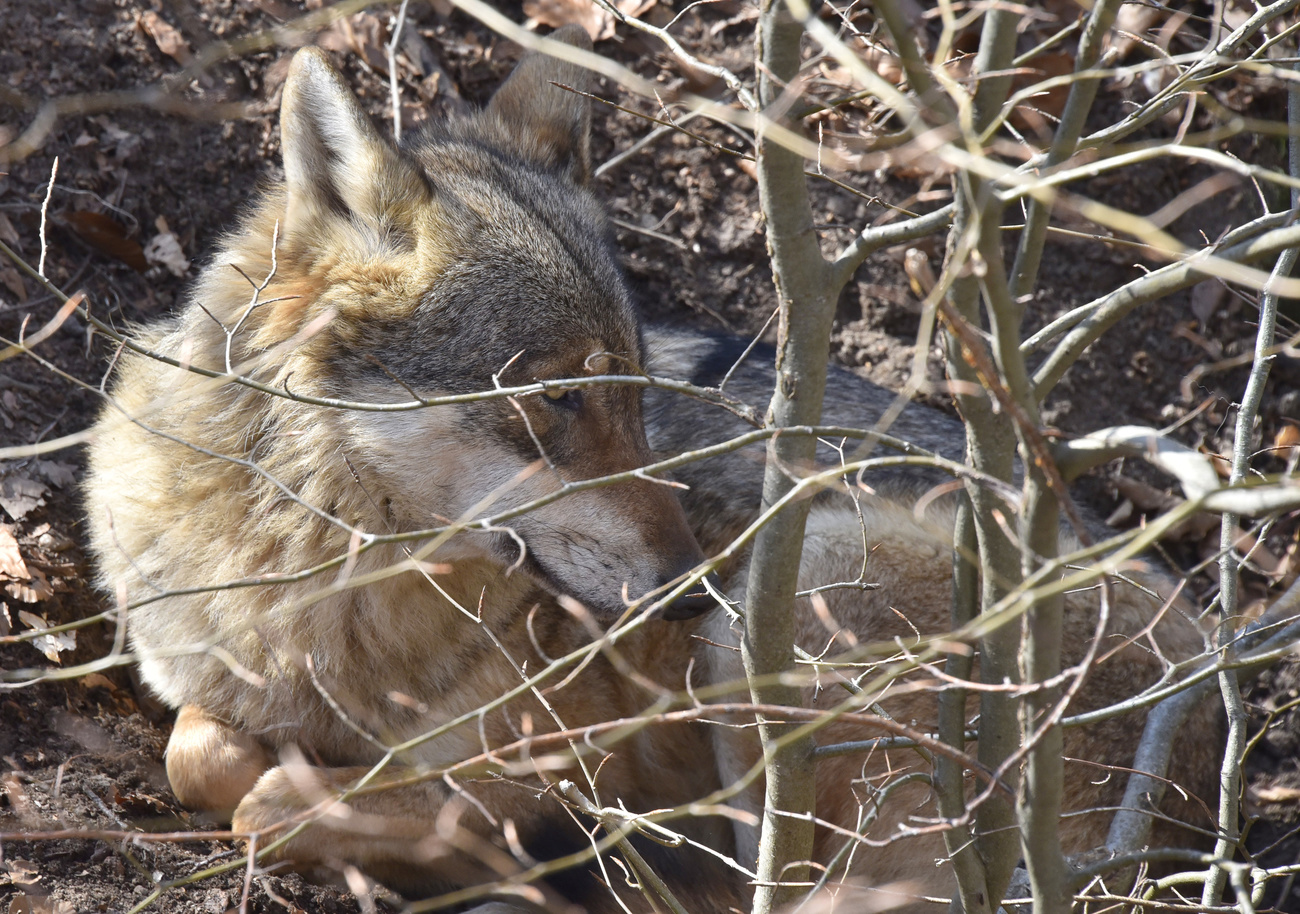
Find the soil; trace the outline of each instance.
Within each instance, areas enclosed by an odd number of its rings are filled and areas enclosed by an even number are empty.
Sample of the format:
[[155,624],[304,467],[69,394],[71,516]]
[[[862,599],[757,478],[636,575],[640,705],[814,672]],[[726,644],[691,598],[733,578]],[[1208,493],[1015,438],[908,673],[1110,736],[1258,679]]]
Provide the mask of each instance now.
[[[67,0],[6,0],[0,59],[0,145],[16,139],[38,116],[22,99],[73,98],[38,151],[0,170],[0,238],[35,265],[44,221],[48,242],[45,273],[63,291],[82,290],[95,314],[118,325],[146,320],[172,309],[260,181],[278,176],[278,100],[294,40],[220,61],[162,106],[145,107],[141,90],[174,81],[189,53],[278,27],[303,13],[291,0]],[[375,899],[284,873],[207,872],[239,856],[218,834],[185,842],[165,835],[209,827],[175,803],[161,763],[171,719],[113,658],[112,600],[96,590],[83,547],[78,487],[84,457],[75,443],[53,453],[0,465],[0,562],[10,537],[32,574],[27,588],[6,585],[1,635],[108,613],[108,621],[77,630],[75,646],[0,641],[0,833],[66,832],[69,836],[0,843],[0,902],[9,912],[126,911],[149,897],[157,883],[192,876],[192,883],[161,894],[152,911],[348,912],[374,909]],[[776,305],[753,178],[745,163],[715,147],[743,148],[737,134],[696,120],[685,133],[663,137],[598,176],[627,268],[647,318],[746,335],[758,334]],[[1254,308],[1235,292],[1205,284],[1140,309],[1090,350],[1055,391],[1043,418],[1069,435],[1122,423],[1179,427],[1179,439],[1217,454],[1228,452],[1246,368],[1222,365],[1254,346]],[[97,385],[113,353],[73,315],[30,358],[0,363],[0,446],[57,440],[85,429],[99,407]],[[520,56],[516,48],[450,7],[411,3],[401,72],[406,128],[484,100]],[[1247,766],[1248,848],[1270,865],[1300,862],[1300,664],[1288,661],[1260,677],[1246,692],[1258,738]],[[864,264],[841,298],[831,356],[863,377],[899,389],[910,372],[920,312],[898,251],[886,251]],[[1131,247],[1054,235],[1026,323],[1032,329],[1158,265]],[[895,206],[929,208],[947,200],[947,178],[898,166],[846,177],[856,194],[813,180],[814,210],[827,251]],[[1138,213],[1152,213],[1213,173],[1207,167],[1159,158],[1073,188],[1085,196]],[[391,123],[380,10],[319,34],[377,121]],[[747,75],[753,19],[748,6],[727,0],[683,12],[672,31],[691,52]],[[666,98],[681,87],[727,100],[723,84],[679,64],[651,37],[621,30],[597,48],[662,86]],[[1133,524],[1154,507],[1133,492],[1172,491],[1169,482],[1140,467],[1113,465],[1084,483],[1085,496],[1102,516],[1134,501],[1116,524]],[[0,262],[0,345],[49,321],[59,304],[34,281]],[[1186,210],[1168,228],[1190,245],[1258,215],[1255,188],[1242,183]],[[1283,356],[1273,367],[1256,440],[1266,449],[1300,416],[1300,360]],[[652,126],[629,112],[597,104],[595,160],[602,163],[643,137]],[[1220,101],[1255,118],[1281,117],[1285,94],[1263,81],[1226,90]],[[1261,541],[1293,579],[1297,562],[1297,518],[1281,518]],[[1217,525],[1165,545],[1174,564],[1190,570],[1217,545]],[[1227,144],[1239,159],[1276,164],[1283,146],[1267,137],[1242,135]],[[1258,607],[1286,582],[1254,570],[1246,575],[1242,605]],[[1118,115],[1142,87],[1107,85],[1098,103],[1098,124]],[[1300,891],[1278,882],[1258,908],[1300,911]],[[605,83],[599,94],[644,114],[654,108]],[[109,657],[96,672],[60,679],[61,669]],[[1198,573],[1190,581],[1203,602],[1214,592],[1214,579]],[[1286,451],[1278,450],[1255,462],[1264,471],[1281,471]],[[24,669],[46,670],[46,682],[14,687]],[[59,173],[43,219],[42,210],[55,156]],[[937,349],[928,358],[931,381],[943,378]],[[938,270],[942,241],[926,250]],[[1159,124],[1152,135],[1171,135],[1177,124]],[[929,401],[951,410],[941,393]]]

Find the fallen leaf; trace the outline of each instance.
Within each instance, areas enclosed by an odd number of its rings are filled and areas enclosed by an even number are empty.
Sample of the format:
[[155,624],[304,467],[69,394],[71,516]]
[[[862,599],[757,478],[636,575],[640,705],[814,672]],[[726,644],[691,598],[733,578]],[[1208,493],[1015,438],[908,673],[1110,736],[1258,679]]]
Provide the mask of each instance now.
[[[614,16],[590,0],[525,0],[523,8],[525,13],[534,23],[556,28],[573,23],[581,24],[594,41],[606,40],[614,36],[616,21]],[[654,6],[657,0],[617,0],[612,4],[628,18],[637,18]]]
[[0,240],[13,247],[20,245],[20,237],[10,221],[4,213],[0,213]]
[[139,792],[134,791],[124,794],[119,791],[115,785],[113,798],[115,804],[134,816],[155,816],[169,814],[171,810],[166,802],[158,798]]
[[54,595],[54,590],[42,571],[32,568],[31,577],[28,581],[12,581],[4,585],[5,592],[14,598],[25,603],[37,603],[49,598]]
[[1300,426],[1288,423],[1284,423],[1279,428],[1275,436],[1273,446],[1278,449],[1286,449],[1300,447]]
[[1231,479],[1231,468],[1232,466],[1230,457],[1211,452],[1203,446],[1199,450],[1203,455],[1209,459],[1212,465],[1220,477],[1227,479]]
[[336,21],[316,38],[316,44],[322,48],[344,54],[349,53],[355,54],[366,66],[388,76],[387,44],[388,40],[387,28],[379,16],[368,12],[362,12]]
[[155,43],[161,51],[183,65],[188,64],[192,57],[192,53],[181,32],[161,18],[157,13],[151,10],[143,13],[139,21],[139,26]]
[[1211,279],[1200,283],[1193,287],[1190,297],[1190,309],[1199,321],[1202,331],[1206,327],[1210,319],[1218,309],[1228,294],[1226,286],[1220,281],[1216,279]]
[[86,211],[76,211],[61,217],[67,225],[83,242],[103,254],[121,262],[141,273],[147,271],[148,263],[140,244],[129,237],[124,226],[104,214]]
[[6,527],[0,526],[0,574],[14,579],[25,580],[30,578],[29,572],[21,556],[17,541]]
[[112,692],[116,692],[118,688],[113,682],[101,673],[91,673],[78,680],[82,687],[87,689],[102,688]]
[[35,863],[29,860],[19,858],[4,863],[4,869],[11,883],[23,887],[36,885],[40,880],[39,869]]
[[32,511],[45,504],[44,497],[50,489],[42,483],[23,476],[9,476],[0,479],[0,507],[15,521],[23,519]]
[[[49,482],[59,488],[76,484],[77,479],[76,474],[77,466],[70,464],[52,461],[38,460],[34,465],[37,471]],[[38,531],[33,531],[33,535],[39,535]]]
[[184,256],[180,243],[174,233],[166,231],[155,236],[144,249],[143,256],[150,263],[164,267],[175,276],[184,278],[192,263]]
[[[51,662],[60,663],[60,651],[76,649],[76,630],[38,635],[31,640],[32,645],[44,654]],[[20,620],[34,630],[42,630],[49,627],[48,622],[42,617],[24,610],[19,610]]]
[[1253,792],[1259,801],[1267,803],[1286,803],[1300,801],[1300,789],[1280,786],[1267,786],[1255,788]]
[[[1070,85],[1066,84],[1051,87],[1035,93],[1015,108],[1009,118],[1020,129],[1043,134],[1049,137],[1063,109],[1070,90]],[[1016,91],[1032,87],[1053,78],[1071,74],[1075,67],[1074,54],[1059,52],[1047,52],[1035,56],[1024,63],[1022,69],[1030,72],[1016,76],[1013,80],[1013,86]]]
[[62,901],[52,901],[48,896],[20,894],[11,899],[8,910],[8,914],[75,914],[75,909],[70,902]]
[[27,301],[27,290],[21,275],[11,263],[6,261],[0,264],[0,282],[14,297],[19,304]]

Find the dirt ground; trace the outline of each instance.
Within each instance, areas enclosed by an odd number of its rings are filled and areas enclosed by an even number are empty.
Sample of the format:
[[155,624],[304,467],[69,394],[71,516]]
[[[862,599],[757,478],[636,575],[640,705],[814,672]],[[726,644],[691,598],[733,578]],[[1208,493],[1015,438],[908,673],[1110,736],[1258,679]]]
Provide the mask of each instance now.
[[[292,0],[67,0],[5,0],[0,18],[0,145],[17,139],[37,115],[22,100],[85,95],[81,106],[59,118],[43,147],[0,175],[0,238],[34,264],[40,256],[41,210],[55,155],[59,176],[48,204],[46,273],[63,291],[83,290],[96,314],[119,325],[151,319],[173,307],[260,180],[278,176],[278,97],[292,48],[277,45],[216,64],[172,103],[151,108],[101,94],[165,85],[195,50],[279,26],[303,12]],[[168,713],[133,685],[129,669],[108,664],[87,676],[13,688],[23,668],[58,669],[110,655],[115,631],[112,621],[78,630],[75,643],[0,643],[0,832],[67,831],[75,836],[0,843],[0,902],[9,912],[126,911],[147,898],[156,883],[194,875],[192,884],[163,893],[150,911],[348,912],[373,909],[376,901],[279,873],[203,873],[239,856],[226,840],[175,842],[156,837],[204,826],[171,797],[161,760],[170,724]],[[675,133],[605,170],[596,183],[617,223],[617,242],[647,318],[753,335],[775,307],[753,180],[743,163],[689,136]],[[1162,427],[1181,421],[1181,441],[1227,453],[1245,369],[1210,367],[1252,348],[1254,309],[1233,294],[1208,284],[1141,309],[1095,347],[1059,386],[1044,418],[1069,434],[1125,423]],[[39,458],[0,465],[0,562],[13,542],[31,574],[27,587],[6,587],[2,635],[106,612],[112,601],[94,589],[84,551],[78,489],[84,453],[74,445]],[[410,4],[401,70],[406,127],[483,100],[518,59],[518,50],[461,14],[418,0]],[[96,386],[111,354],[74,315],[39,350],[47,363],[15,358],[0,365],[0,446],[58,439],[86,428],[99,405]],[[1300,863],[1300,677],[1300,664],[1288,662],[1260,677],[1247,694],[1259,734],[1248,766],[1249,849],[1270,865]],[[878,384],[900,387],[910,366],[920,312],[897,251],[864,264],[840,301],[832,357]],[[1154,267],[1129,247],[1055,238],[1028,319],[1035,326]],[[827,182],[813,182],[815,211],[828,247],[883,215],[883,203],[929,208],[946,201],[947,179],[897,168],[851,176],[856,197]],[[378,121],[390,122],[382,11],[318,33]],[[750,76],[752,9],[725,0],[683,13],[673,31],[692,52]],[[1137,213],[1151,213],[1211,172],[1162,158],[1089,182],[1078,192]],[[623,30],[597,48],[662,85],[666,97],[680,87],[725,99],[723,84],[680,65],[652,38]],[[1104,517],[1129,500],[1116,524],[1137,524],[1153,490],[1169,484],[1140,468],[1115,465],[1085,482],[1086,497]],[[6,263],[0,266],[0,345],[41,325],[58,310],[56,300]],[[1259,214],[1254,188],[1242,183],[1187,211],[1170,229],[1191,244]],[[1274,366],[1258,439],[1267,448],[1300,416],[1300,362],[1283,356]],[[650,124],[612,107],[596,105],[596,162],[605,162],[649,132]],[[1242,83],[1223,100],[1256,117],[1279,118],[1286,102],[1278,86]],[[1263,539],[1267,554],[1295,575],[1298,521],[1283,517]],[[1276,140],[1243,134],[1228,144],[1246,162],[1276,163],[1283,151]],[[1202,532],[1167,545],[1172,562],[1192,568],[1214,544]],[[1300,911],[1300,887],[1272,886],[1260,909]],[[1140,87],[1106,86],[1095,117],[1112,117]],[[1249,573],[1243,602],[1259,602],[1277,591],[1278,575]],[[736,134],[697,121],[690,127],[722,147],[742,148]],[[606,84],[600,94],[643,113],[653,108]],[[1275,472],[1283,467],[1281,451],[1256,465]],[[1203,598],[1215,583],[1201,574],[1192,583]],[[940,378],[941,359],[931,352],[931,371]],[[928,251],[937,270],[942,240]]]

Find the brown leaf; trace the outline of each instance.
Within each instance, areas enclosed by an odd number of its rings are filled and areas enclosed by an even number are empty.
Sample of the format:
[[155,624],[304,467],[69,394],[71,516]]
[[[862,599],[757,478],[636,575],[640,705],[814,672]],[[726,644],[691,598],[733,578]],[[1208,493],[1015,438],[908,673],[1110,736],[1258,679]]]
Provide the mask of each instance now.
[[1300,426],[1289,423],[1284,423],[1279,427],[1274,440],[1273,447],[1280,449],[1284,449],[1300,447]]
[[192,58],[192,53],[181,32],[161,18],[156,12],[146,11],[140,17],[139,26],[155,43],[161,51],[183,65],[187,64]]
[[[590,0],[524,0],[524,13],[537,23],[555,28],[574,23],[582,25],[594,41],[607,40],[614,35],[616,18]],[[657,0],[615,0],[614,6],[625,15],[632,18],[638,17],[654,6]]]
[[20,238],[16,230],[6,215],[0,212],[0,240],[13,247],[19,246]]
[[388,76],[387,42],[388,38],[386,26],[377,15],[369,12],[362,12],[344,20],[345,33],[351,50],[373,69]]
[[32,579],[28,581],[15,581],[4,584],[4,589],[13,598],[25,603],[37,603],[49,598],[54,595],[54,589],[39,570],[34,570]]
[[14,521],[21,520],[32,511],[45,504],[44,497],[49,491],[48,487],[42,483],[24,476],[9,476],[0,479],[0,506]]
[[1202,330],[1206,327],[1210,319],[1222,304],[1228,293],[1227,287],[1217,279],[1212,279],[1200,283],[1193,287],[1190,297],[1190,309],[1198,319]]
[[23,580],[30,580],[30,574],[22,557],[16,540],[8,528],[0,525],[0,574],[12,579]]
[[27,301],[27,291],[21,275],[16,268],[8,261],[0,262],[0,282],[15,298],[20,304]]
[[[60,651],[76,649],[76,630],[38,635],[31,640],[32,645],[46,656],[51,662],[60,663]],[[49,627],[48,623],[43,617],[24,610],[19,610],[19,618],[33,630],[43,630]]]
[[170,814],[170,808],[163,800],[146,794],[134,791],[124,794],[119,791],[115,785],[114,790],[114,803],[129,813],[135,816],[156,816]]
[[117,685],[101,673],[91,673],[78,680],[79,684],[86,689],[102,688],[115,693],[118,689]]
[[8,880],[13,884],[24,887],[37,885],[41,878],[37,865],[32,861],[24,859],[14,859],[4,864],[4,869],[8,876]]
[[66,901],[53,901],[48,896],[20,894],[11,899],[8,909],[8,914],[75,914],[75,909],[71,903]]
[[1266,803],[1292,803],[1300,801],[1300,789],[1280,786],[1265,786],[1254,788],[1252,792],[1259,801]]
[[[1018,129],[1035,133],[1048,137],[1055,128],[1055,120],[1062,112],[1071,87],[1067,84],[1057,85],[1035,94],[1016,107],[1011,114],[1010,120]],[[1074,71],[1075,61],[1073,54],[1058,52],[1050,52],[1037,55],[1024,63],[1024,69],[1032,72],[1014,78],[1013,86],[1016,91],[1031,87],[1048,79],[1068,75]]]
[[[50,483],[59,488],[75,485],[77,480],[76,473],[77,467],[71,464],[53,461],[37,460],[34,465],[36,470]],[[39,535],[34,530],[33,535]]]
[[149,268],[140,243],[128,237],[125,227],[105,214],[85,211],[78,211],[64,215],[63,220],[74,233],[84,242],[101,253],[125,264],[141,274]]

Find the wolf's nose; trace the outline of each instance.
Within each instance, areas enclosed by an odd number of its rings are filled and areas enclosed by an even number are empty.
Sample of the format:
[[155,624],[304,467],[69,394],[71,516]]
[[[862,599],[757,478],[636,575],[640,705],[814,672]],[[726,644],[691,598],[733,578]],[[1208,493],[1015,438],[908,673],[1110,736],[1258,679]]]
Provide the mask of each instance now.
[[[669,621],[681,621],[693,618],[716,607],[718,601],[709,593],[702,582],[695,585],[693,589],[683,594],[663,610],[662,618]],[[718,582],[715,576],[710,575],[706,578],[714,590],[718,590]]]

